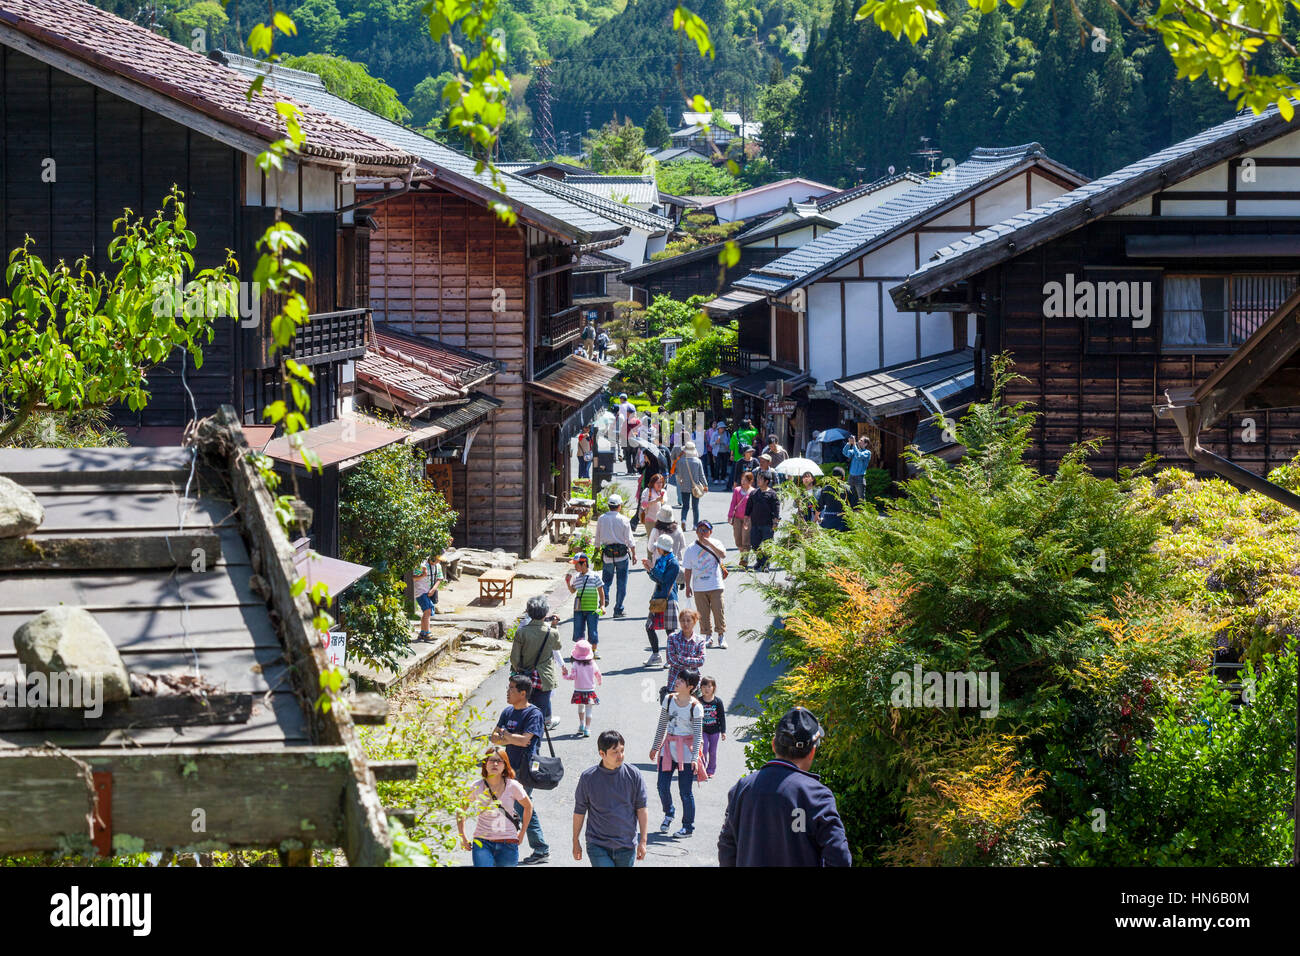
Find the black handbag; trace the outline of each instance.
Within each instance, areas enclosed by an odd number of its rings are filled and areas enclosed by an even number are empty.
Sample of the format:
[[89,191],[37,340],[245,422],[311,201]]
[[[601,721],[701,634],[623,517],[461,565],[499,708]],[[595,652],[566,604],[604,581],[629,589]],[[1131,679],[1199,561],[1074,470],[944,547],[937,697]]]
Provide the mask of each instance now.
[[546,790],[552,790],[557,787],[563,778],[564,770],[561,759],[556,756],[549,733],[549,728],[545,728],[545,739],[550,753],[549,757],[543,756],[539,753],[533,757],[528,768],[529,781],[535,789]]

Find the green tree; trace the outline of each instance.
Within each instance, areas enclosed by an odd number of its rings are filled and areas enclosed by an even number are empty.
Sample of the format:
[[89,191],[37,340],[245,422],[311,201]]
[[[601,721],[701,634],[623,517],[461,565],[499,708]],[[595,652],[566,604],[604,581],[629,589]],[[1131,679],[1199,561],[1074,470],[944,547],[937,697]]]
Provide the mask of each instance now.
[[343,559],[372,567],[370,575],[350,588],[339,608],[350,635],[349,653],[377,666],[392,666],[410,641],[409,613],[406,600],[406,578],[423,560],[444,551],[450,545],[450,530],[457,517],[440,493],[418,471],[420,458],[408,445],[401,443],[371,452],[345,474],[340,486],[339,505],[341,552]]
[[411,113],[399,100],[396,91],[381,79],[371,76],[364,64],[327,54],[310,54],[290,58],[283,61],[285,66],[317,74],[330,92],[395,122],[402,123],[411,118]]
[[644,130],[644,140],[647,147],[653,150],[667,148],[671,143],[671,131],[662,107],[656,105],[647,118]]
[[657,164],[655,172],[658,189],[673,195],[703,195],[714,196],[731,195],[744,189],[740,181],[725,168],[715,166],[706,160],[662,164]]
[[0,403],[11,415],[0,427],[1,445],[35,412],[80,412],[124,402],[135,412],[148,403],[147,372],[167,359],[177,348],[186,350],[198,368],[203,365],[203,343],[212,341],[217,316],[239,316],[235,261],[230,257],[222,267],[191,274],[196,236],[189,230],[182,194],[175,187],[149,222],[126,211],[114,224],[107,258],[119,267],[114,275],[94,273],[86,256],[69,266],[60,260],[52,269],[30,251],[31,238],[11,253],[6,277],[13,291],[0,301]]
[[448,83],[453,81],[453,75],[447,70],[437,76],[429,76],[420,81],[407,101],[407,105],[411,113],[410,121],[413,128],[422,129],[433,125],[441,119],[445,110],[445,104],[441,93]]
[[721,348],[737,345],[738,326],[734,321],[727,325],[714,325],[710,323],[692,323],[684,342],[678,346],[675,356],[668,364],[666,375],[672,390],[668,410],[673,411],[707,407],[709,403],[709,389],[705,381],[720,372]]
[[599,131],[583,138],[583,149],[589,158],[593,170],[600,173],[610,173],[616,171],[630,171],[638,174],[644,166],[647,158],[643,129],[633,125],[629,117],[620,124],[615,118],[608,121]]

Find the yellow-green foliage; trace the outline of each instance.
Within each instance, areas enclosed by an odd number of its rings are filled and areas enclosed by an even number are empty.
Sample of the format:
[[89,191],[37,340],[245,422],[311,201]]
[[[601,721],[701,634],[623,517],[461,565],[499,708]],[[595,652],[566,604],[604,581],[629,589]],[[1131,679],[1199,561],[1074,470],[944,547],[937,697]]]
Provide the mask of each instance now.
[[[1192,606],[1211,614],[1219,623],[1221,634],[1253,660],[1282,646],[1285,636],[1296,634],[1300,616],[1300,514],[1255,492],[1243,492],[1222,479],[1199,479],[1182,469],[1168,469],[1151,478],[1135,480],[1133,490],[1135,507],[1158,518],[1164,529],[1155,547],[1174,571],[1172,583],[1177,594]],[[1274,471],[1269,478],[1295,490],[1300,484],[1300,469],[1294,464]]]

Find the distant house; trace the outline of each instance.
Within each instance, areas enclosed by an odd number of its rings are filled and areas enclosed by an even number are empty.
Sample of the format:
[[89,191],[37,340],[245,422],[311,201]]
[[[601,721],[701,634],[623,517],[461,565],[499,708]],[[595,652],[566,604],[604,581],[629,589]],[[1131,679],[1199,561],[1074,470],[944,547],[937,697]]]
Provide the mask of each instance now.
[[[570,355],[582,329],[583,309],[574,299],[573,271],[585,253],[621,244],[631,229],[539,188],[533,181],[505,173],[506,194],[498,191],[470,157],[328,93],[316,75],[277,67],[272,73],[281,89],[416,155],[424,176],[397,190],[375,181],[358,184],[372,226],[368,242],[368,293],[376,330],[466,349],[500,363],[499,371],[481,390],[502,404],[471,439],[467,434],[460,443],[467,462],[468,545],[504,549],[523,555],[530,554],[571,483],[569,442],[595,414],[614,370]],[[497,201],[511,205],[519,219],[513,227],[502,222],[492,207]],[[230,63],[253,74],[266,65],[228,55]]]
[[757,122],[744,122],[739,112],[725,111],[721,114],[725,125],[715,124],[712,113],[685,111],[682,117],[682,127],[671,134],[673,147],[697,149],[709,154],[709,140],[725,151],[728,144],[734,139],[755,140],[761,136],[761,124]]
[[570,174],[565,177],[565,183],[605,199],[632,206],[641,210],[656,213],[660,212],[659,192],[653,176],[627,175],[603,175],[588,173],[584,174]]
[[533,162],[506,162],[497,164],[499,169],[522,177],[531,179],[541,176],[562,181],[567,175],[583,175],[590,174],[590,170],[586,168],[552,160]]
[[[1162,461],[1203,470],[1214,465],[1192,454],[1198,447],[1221,461],[1259,475],[1288,462],[1300,448],[1300,398],[1284,365],[1293,353],[1285,321],[1295,312],[1300,263],[1300,131],[1273,110],[1239,116],[966,237],[954,237],[888,290],[897,309],[932,310],[936,319],[973,317],[974,374],[982,393],[988,394],[990,357],[1009,351],[1023,380],[1010,385],[1007,400],[1031,402],[1039,415],[1033,435],[1033,460],[1043,470],[1053,469],[1074,443],[1099,438],[1102,448],[1088,460],[1096,471],[1113,474],[1156,454]],[[1156,405],[1170,406],[1165,416],[1156,415]]]
[[[248,78],[197,53],[81,0],[4,0],[0,20],[0,218],[5,254],[32,237],[32,251],[48,263],[88,256],[95,271],[114,271],[107,255],[113,222],[128,208],[148,219],[176,184],[185,194],[188,224],[196,235],[195,270],[223,264],[227,249],[235,251],[244,281],[250,281],[258,256],[253,245],[275,217],[275,205],[309,243],[304,256],[316,279],[305,291],[312,318],[289,353],[315,371],[310,422],[323,425],[342,412],[353,361],[362,353],[366,303],[358,300],[353,174],[402,182],[413,173],[416,156],[306,105],[300,118],[307,142],[279,175],[265,176],[254,163],[256,154],[284,134],[270,90],[247,99]],[[139,412],[117,407],[113,417],[125,427],[170,428],[176,441],[188,420],[214,412],[223,402],[236,406],[244,423],[261,422],[265,406],[282,397],[277,364],[269,353],[270,299],[246,329],[238,317],[216,319],[214,341],[205,345],[202,369],[180,352],[149,374],[150,402]]]
[[700,211],[712,213],[719,222],[746,221],[777,214],[789,203],[807,203],[838,192],[834,187],[801,178],[795,177],[753,188],[728,196],[710,197],[699,202]]
[[[732,295],[761,295],[768,305],[768,348],[759,355],[741,355],[729,372],[741,376],[731,387],[735,408],[755,421],[770,419],[775,430],[801,448],[816,430],[858,421],[876,439],[877,461],[897,472],[900,454],[926,413],[928,399],[918,393],[906,402],[876,406],[863,401],[864,392],[852,386],[854,377],[906,367],[933,357],[948,367],[947,353],[971,348],[976,336],[964,317],[898,309],[885,291],[942,246],[1065,192],[1085,181],[1084,177],[1046,157],[1038,143],[1008,148],[975,150],[969,159],[940,176],[925,180],[734,282]],[[774,391],[794,406],[765,403],[766,396]],[[939,392],[956,394],[961,388],[935,385]],[[953,370],[957,382],[964,373]],[[784,414],[767,414],[778,407]]]

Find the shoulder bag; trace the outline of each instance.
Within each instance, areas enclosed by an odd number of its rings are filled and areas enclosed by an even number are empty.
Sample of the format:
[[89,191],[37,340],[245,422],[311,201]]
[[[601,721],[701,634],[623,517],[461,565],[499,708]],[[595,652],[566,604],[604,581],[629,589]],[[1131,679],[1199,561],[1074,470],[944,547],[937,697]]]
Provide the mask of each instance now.
[[[545,731],[545,739],[550,753],[550,757],[542,756],[540,751],[534,756],[528,769],[529,781],[535,789],[546,790],[554,790],[563,778],[564,770],[561,759],[556,756],[550,736],[548,727]],[[547,727],[544,720],[543,727]]]
[[501,802],[498,796],[492,790],[489,783],[484,778],[484,788],[500,810],[514,826],[517,833],[521,827],[521,821],[508,811]]
[[[694,498],[701,498],[707,493],[708,489],[707,484],[695,479],[696,470],[695,464],[699,459],[694,459],[690,466],[692,482],[692,494]],[[702,465],[699,470],[702,472]]]
[[523,676],[527,676],[532,680],[534,690],[541,690],[541,682],[539,673],[537,669],[541,659],[545,655],[547,646],[550,642],[550,635],[553,628],[548,627],[543,637],[541,647],[530,668],[526,671],[522,672]]

